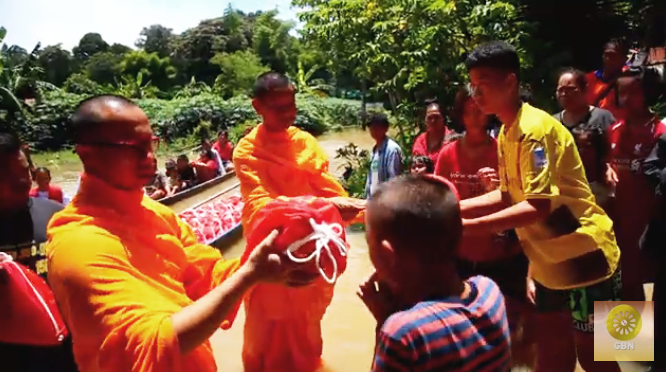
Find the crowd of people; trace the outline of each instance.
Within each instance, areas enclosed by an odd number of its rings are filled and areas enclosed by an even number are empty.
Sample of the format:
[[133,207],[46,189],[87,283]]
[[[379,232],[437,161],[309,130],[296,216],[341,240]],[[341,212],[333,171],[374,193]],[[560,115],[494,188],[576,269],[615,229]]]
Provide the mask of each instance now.
[[[632,67],[627,64],[627,50],[620,41],[613,40],[604,45],[603,68],[588,74],[572,68],[564,69],[558,76],[556,95],[562,110],[549,116],[528,104],[518,84],[519,64],[516,56],[505,45],[497,44],[475,51],[467,60],[471,83],[457,93],[450,120],[463,131],[459,134],[447,129],[441,107],[434,101],[427,101],[425,119],[427,130],[416,139],[411,152],[411,173],[429,173],[449,179],[459,192],[466,230],[455,255],[458,273],[464,278],[480,275],[493,279],[505,296],[509,324],[514,325],[531,318],[537,347],[537,371],[572,371],[577,359],[586,371],[619,371],[617,364],[593,362],[594,301],[645,301],[644,284],[655,282],[656,234],[664,220],[657,208],[659,173],[666,164],[665,153],[658,154],[658,144],[666,140],[666,122],[649,110],[665,92],[659,76],[649,69]],[[373,150],[366,195],[371,200],[378,185],[402,174],[403,150],[387,136],[386,116],[372,114],[367,125],[376,144]],[[652,255],[641,253],[640,242],[645,233],[644,245],[652,244]],[[571,329],[569,336],[562,330]]]
[[154,176],[144,185],[144,191],[151,199],[156,200],[172,196],[193,186],[204,183],[224,175],[234,169],[232,161],[233,145],[229,139],[227,131],[219,131],[217,140],[212,145],[209,139],[203,139],[200,145],[198,158],[191,162],[186,154],[179,155],[176,160],[167,159],[164,165],[165,171],[161,172],[158,167],[157,159],[154,159]]
[[[273,71],[257,77],[251,103],[262,120],[232,148],[223,132],[217,147],[204,140],[201,157],[191,164],[186,158],[166,162],[170,180],[162,180],[165,192],[212,170],[236,170],[244,204],[242,220],[245,237],[250,235],[262,209],[271,201],[310,196],[334,205],[346,223],[364,223],[373,273],[359,286],[358,295],[377,321],[372,371],[510,371],[518,355],[512,348],[517,325],[529,316],[536,346],[535,371],[574,372],[577,360],[586,372],[621,371],[617,362],[594,362],[594,301],[644,300],[643,283],[653,280],[664,259],[658,258],[666,211],[657,209],[666,180],[666,126],[648,109],[660,94],[646,69],[626,67],[624,46],[615,40],[605,45],[603,69],[588,75],[572,69],[561,72],[556,93],[563,110],[553,116],[526,102],[520,87],[520,62],[515,49],[502,41],[479,45],[466,59],[470,84],[456,96],[452,117],[465,130],[459,134],[445,126],[445,113],[437,102],[426,103],[427,130],[415,140],[409,172],[403,172],[403,150],[390,136],[387,116],[373,114],[367,124],[374,141],[364,200],[350,198],[328,168],[328,156],[313,136],[293,126],[296,116],[295,89],[287,77]],[[3,371],[217,371],[209,339],[218,328],[229,329],[239,303],[246,305],[242,357],[246,372],[313,372],[323,365],[321,321],[333,297],[334,285],[274,249],[280,231],[272,231],[245,261],[223,258],[216,249],[198,243],[190,227],[143,189],[157,174],[149,119],[139,107],[124,97],[102,95],[81,101],[72,119],[76,151],[84,166],[79,191],[66,207],[29,195],[53,194],[43,187],[32,193],[30,167],[18,140],[10,135],[0,135],[0,161],[9,169],[0,182],[0,246],[17,260],[47,278],[71,336],[56,348],[0,344],[0,362]],[[658,297],[662,286],[659,273],[655,282],[656,342],[663,334]],[[640,247],[644,246],[652,261],[645,259]]]

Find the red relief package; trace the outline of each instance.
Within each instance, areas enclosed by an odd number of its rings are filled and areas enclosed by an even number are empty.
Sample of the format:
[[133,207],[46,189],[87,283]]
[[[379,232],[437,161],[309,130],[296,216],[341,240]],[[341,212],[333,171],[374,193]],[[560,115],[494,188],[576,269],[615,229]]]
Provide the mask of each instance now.
[[0,299],[0,342],[4,343],[40,346],[55,346],[60,345],[68,333],[63,320],[58,310],[54,296],[49,287],[43,279],[35,273],[22,265],[13,261],[11,256],[0,252]]
[[331,203],[325,199],[306,196],[286,199],[277,199],[272,201],[259,211],[251,228],[247,241],[246,249],[240,261],[245,262],[252,251],[272,230],[277,229],[281,232],[274,244],[277,250],[284,253],[294,262],[306,264],[307,269],[314,273],[319,273],[326,282],[333,284],[346,268],[348,247],[342,218],[337,208]]
[[[337,208],[331,203],[324,199],[306,196],[284,199],[276,199],[267,204],[260,210],[250,228],[250,233],[247,237],[245,252],[241,258],[241,263],[245,263],[253,250],[260,243],[275,229],[281,231],[274,244],[276,251],[285,253],[288,258],[303,265],[313,273],[321,275],[322,279],[329,284],[334,284],[347,267],[347,254],[349,247],[347,243],[342,218]],[[222,325],[222,329],[230,329],[240,304],[236,308]],[[272,302],[271,308],[280,305]]]

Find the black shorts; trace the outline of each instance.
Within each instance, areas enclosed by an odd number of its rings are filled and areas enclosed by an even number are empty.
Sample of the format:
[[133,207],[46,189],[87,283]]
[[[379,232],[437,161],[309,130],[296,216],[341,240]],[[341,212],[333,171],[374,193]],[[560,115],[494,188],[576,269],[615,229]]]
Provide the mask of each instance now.
[[31,346],[12,344],[0,343],[0,371],[5,372],[77,372],[78,370],[73,355],[71,337],[67,337],[60,346],[47,347],[43,346]]
[[509,258],[495,261],[483,262],[472,262],[460,259],[457,260],[457,266],[458,272],[461,278],[466,279],[473,276],[479,275],[487,277],[491,279],[497,284],[504,295],[522,303],[526,301],[526,280],[529,262],[523,253],[519,253]]
[[622,285],[621,278],[621,270],[619,267],[610,278],[602,282],[588,286],[580,288],[565,290],[557,290],[549,289],[535,282],[536,292],[536,311],[540,313],[559,312],[568,310],[572,312],[574,329],[581,332],[590,333],[594,333],[594,301],[620,301]]

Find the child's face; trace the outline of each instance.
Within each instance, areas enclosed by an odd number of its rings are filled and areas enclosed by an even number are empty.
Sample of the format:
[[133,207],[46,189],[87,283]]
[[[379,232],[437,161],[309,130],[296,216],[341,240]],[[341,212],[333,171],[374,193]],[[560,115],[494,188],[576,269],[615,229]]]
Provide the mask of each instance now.
[[169,169],[166,171],[166,175],[171,178],[176,178],[178,177],[178,173],[177,169]]
[[388,130],[389,129],[381,125],[375,124],[369,126],[369,131],[370,135],[375,141],[379,141],[384,139],[386,137]]
[[427,173],[427,169],[426,165],[421,162],[415,162],[413,163],[412,163],[410,171],[413,174],[425,174]]
[[184,160],[178,160],[177,163],[177,169],[183,171],[181,170],[185,170],[189,165],[188,161]]
[[395,262],[396,262],[393,249],[391,249],[390,244],[380,237],[377,228],[373,227],[370,218],[372,213],[369,209],[366,213],[366,240],[369,250],[370,259],[375,269],[380,280],[386,283],[393,292],[395,293],[397,289],[397,280],[395,267]]
[[49,185],[51,180],[50,176],[45,172],[37,172],[35,175],[35,181],[39,187],[45,187]]
[[483,130],[487,125],[488,121],[488,117],[484,114],[483,114],[474,100],[470,98],[465,103],[463,109],[463,124],[467,130]]
[[645,109],[645,101],[641,82],[639,79],[632,77],[624,77],[617,80],[618,84],[618,93],[620,105],[631,113],[635,113],[640,112]]
[[511,91],[516,92],[517,78],[514,74],[510,74],[488,67],[479,67],[469,70],[470,82],[470,86],[472,89],[472,95],[480,110],[487,115],[497,114],[506,109],[507,105],[511,103],[511,100],[516,98],[511,96]]

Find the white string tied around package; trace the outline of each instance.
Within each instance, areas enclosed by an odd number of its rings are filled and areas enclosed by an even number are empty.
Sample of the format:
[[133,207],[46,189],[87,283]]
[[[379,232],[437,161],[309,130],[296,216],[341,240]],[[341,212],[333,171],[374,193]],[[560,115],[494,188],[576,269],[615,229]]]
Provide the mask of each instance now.
[[[286,248],[286,254],[294,263],[305,263],[314,259],[319,272],[326,282],[333,285],[336,281],[338,276],[338,264],[328,244],[331,244],[338,249],[341,256],[346,257],[348,252],[347,245],[341,237],[343,230],[342,226],[338,223],[328,224],[323,222],[320,224],[310,217],[309,222],[313,230],[313,232],[307,236],[294,242]],[[302,258],[297,257],[291,254],[313,240],[315,243],[315,249],[309,256]],[[333,264],[333,273],[331,277],[328,276],[321,266],[321,259],[322,251],[324,251]]]

